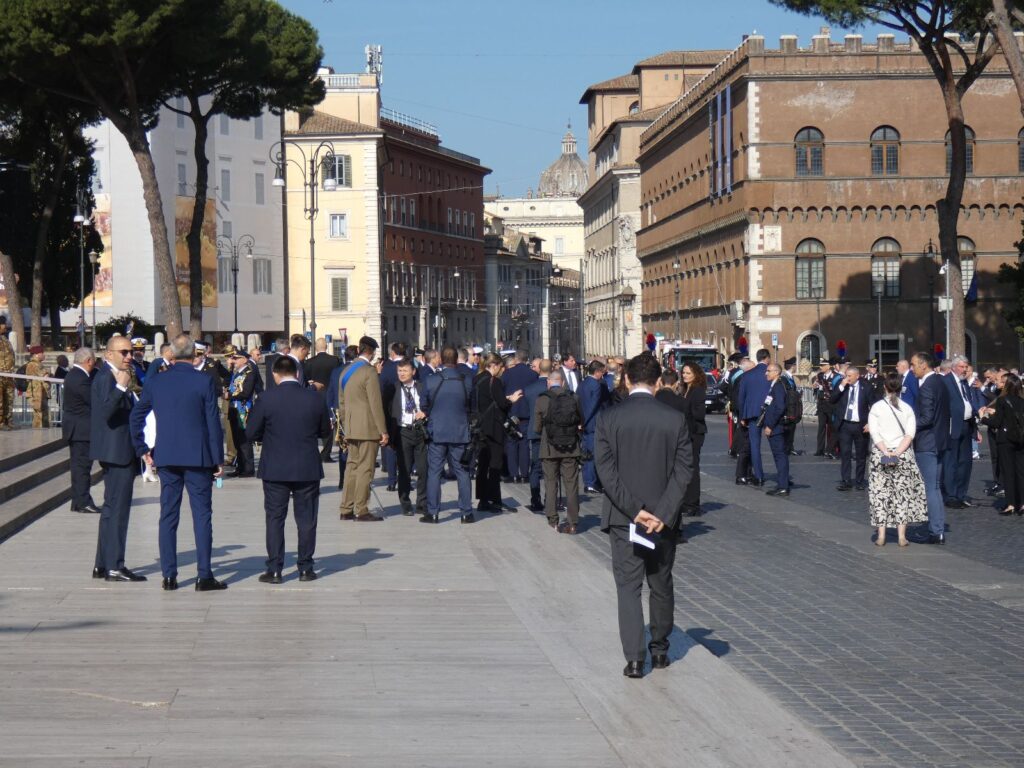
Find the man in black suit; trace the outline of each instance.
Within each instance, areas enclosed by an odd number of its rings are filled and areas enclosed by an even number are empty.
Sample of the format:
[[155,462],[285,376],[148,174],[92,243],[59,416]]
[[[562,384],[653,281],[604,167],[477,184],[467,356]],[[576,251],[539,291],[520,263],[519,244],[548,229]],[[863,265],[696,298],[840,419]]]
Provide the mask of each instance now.
[[290,350],[289,341],[287,338],[278,338],[275,342],[273,351],[269,353],[264,357],[265,367],[265,373],[264,380],[266,389],[270,389],[275,385],[272,373],[273,366],[280,357],[288,354]]
[[868,415],[871,405],[871,395],[873,388],[870,383],[860,380],[860,369],[850,364],[845,376],[835,389],[830,397],[834,412],[838,421],[838,435],[841,463],[841,481],[836,489],[840,491],[849,491],[851,486],[851,466],[852,454],[856,452],[856,463],[855,486],[858,491],[866,489],[865,470],[869,440],[868,435]]
[[300,581],[316,580],[313,557],[315,551],[320,481],[324,476],[318,448],[318,439],[328,439],[332,433],[325,400],[320,394],[300,386],[297,380],[295,361],[284,355],[275,362],[273,372],[277,386],[267,391],[255,404],[246,428],[246,433],[250,441],[262,441],[263,446],[258,473],[263,482],[267,532],[267,571],[258,578],[262,583],[281,584],[284,558],[284,529],[289,500],[293,498],[295,519],[298,532],[298,567]]
[[91,426],[90,421],[91,387],[96,360],[93,349],[81,346],[74,354],[74,364],[64,380],[62,436],[69,444],[72,494],[71,511],[85,513],[100,513],[90,494],[92,467],[90,456]]
[[[594,450],[606,498],[600,527],[610,535],[613,571],[617,587],[619,632],[626,663],[624,675],[633,678],[643,677],[646,654],[641,593],[645,573],[650,590],[650,646],[653,668],[667,668],[669,640],[674,618],[674,596],[672,575],[682,500],[694,473],[692,445],[683,415],[653,398],[662,367],[651,354],[641,354],[627,362],[625,374],[630,396],[618,406],[604,410],[598,419]],[[640,535],[655,541],[653,550],[631,542],[631,526]]]
[[308,358],[311,347],[310,341],[303,334],[293,334],[290,338],[288,356],[292,358],[297,364],[297,369],[296,378],[301,386],[308,386],[309,379],[305,371],[305,362]]
[[[330,404],[326,399],[332,373],[341,365],[341,359],[327,351],[327,342],[325,338],[318,338],[315,343],[316,354],[304,365],[309,379],[316,391],[320,392],[325,399],[325,403],[329,409]],[[333,463],[332,457],[333,439],[329,438],[324,441],[320,460],[324,463]]]
[[382,402],[385,410],[385,417],[390,435],[388,445],[381,447],[381,459],[388,478],[387,490],[393,492],[398,489],[399,478],[398,459],[398,449],[396,441],[397,428],[393,420],[390,407],[395,395],[395,389],[398,383],[397,363],[405,358],[408,349],[407,345],[401,342],[396,342],[389,345],[390,357],[382,363],[379,375]]
[[427,513],[426,500],[427,466],[427,444],[425,440],[425,424],[417,424],[425,418],[426,384],[414,380],[414,365],[410,359],[401,359],[396,364],[398,380],[391,400],[385,403],[389,420],[394,427],[391,438],[397,455],[398,493],[403,515],[410,516],[414,514],[410,497],[412,468],[416,469],[416,514],[423,515]]
[[104,578],[108,581],[145,581],[147,577],[135,574],[125,566],[125,552],[134,479],[139,473],[139,464],[132,440],[129,419],[136,397],[129,389],[131,382],[130,364],[132,349],[130,339],[116,335],[108,341],[104,361],[91,384],[90,423],[90,458],[100,463],[104,473],[104,501],[100,516],[98,538],[93,578]]

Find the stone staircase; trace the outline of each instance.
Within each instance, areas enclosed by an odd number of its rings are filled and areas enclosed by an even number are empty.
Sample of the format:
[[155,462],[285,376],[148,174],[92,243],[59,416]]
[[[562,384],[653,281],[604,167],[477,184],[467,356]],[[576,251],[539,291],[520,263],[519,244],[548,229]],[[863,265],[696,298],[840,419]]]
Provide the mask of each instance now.
[[[42,516],[70,501],[71,495],[68,451],[58,429],[39,430],[23,429],[0,433],[0,542],[4,541]],[[93,484],[103,476],[98,465],[94,464]]]

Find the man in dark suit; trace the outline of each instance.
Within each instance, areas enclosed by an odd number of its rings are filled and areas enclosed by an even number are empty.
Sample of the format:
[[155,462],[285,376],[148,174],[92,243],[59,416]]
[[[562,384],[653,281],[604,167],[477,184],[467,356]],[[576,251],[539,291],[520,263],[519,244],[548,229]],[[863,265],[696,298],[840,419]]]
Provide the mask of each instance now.
[[863,491],[866,487],[865,471],[867,454],[869,445],[868,428],[868,414],[870,410],[873,387],[867,382],[861,380],[859,368],[850,364],[845,375],[833,392],[830,399],[838,424],[838,434],[841,463],[841,481],[836,489],[840,491],[848,491],[854,486],[851,482],[851,463],[856,453],[855,476],[855,488]]
[[462,523],[473,523],[472,492],[468,468],[470,443],[469,414],[472,385],[468,378],[462,377],[457,369],[458,354],[454,346],[446,345],[441,352],[442,370],[426,382],[426,412],[428,419],[428,431],[431,441],[428,446],[427,489],[427,513],[420,518],[421,522],[436,523],[439,519],[442,469],[446,461],[455,475]]
[[293,359],[297,365],[297,379],[302,387],[308,386],[309,382],[309,378],[306,374],[305,364],[311,349],[310,341],[303,334],[294,334],[290,337],[289,344],[289,348],[287,355]]
[[[214,591],[226,589],[228,585],[213,578],[211,565],[212,549],[212,486],[215,477],[221,476],[224,457],[224,437],[218,404],[218,393],[211,378],[195,370],[191,363],[195,355],[194,342],[186,335],[180,335],[171,341],[171,352],[175,361],[170,370],[158,376],[149,383],[131,414],[131,433],[138,456],[157,469],[161,484],[160,502],[159,545],[164,590],[177,590],[177,554],[176,539],[183,490],[187,488],[193,521],[198,576],[195,586],[196,591]],[[152,452],[145,442],[143,432],[147,415],[152,412],[156,420],[156,440]]]
[[[949,396],[950,412],[950,443],[942,458],[943,488],[947,507],[957,509],[973,506],[967,495],[973,465],[972,452],[976,422],[976,403],[965,377],[970,363],[965,356],[959,355],[953,357],[941,378]],[[947,367],[944,362],[942,369]]]
[[[308,377],[314,388],[324,397],[326,407],[330,406],[330,402],[326,399],[332,373],[341,365],[341,359],[327,351],[327,342],[325,338],[317,338],[315,345],[316,353],[305,365]],[[322,463],[332,463],[333,435],[324,441],[321,457]]]
[[135,574],[125,566],[125,552],[134,479],[139,473],[139,465],[133,445],[129,421],[135,399],[129,388],[131,384],[130,361],[132,352],[130,339],[116,335],[108,341],[102,366],[93,379],[90,396],[90,459],[100,462],[104,475],[104,501],[100,516],[97,549],[93,577],[114,581],[145,581],[146,577]]
[[[505,450],[509,481],[519,483],[526,481],[529,473],[530,463],[529,447],[530,421],[532,415],[524,398],[520,398],[510,409],[509,414],[519,419],[519,429],[523,436],[520,440],[509,437],[506,441]],[[525,350],[519,350],[501,377],[507,392],[523,390],[530,384],[537,380],[537,374],[528,366],[529,356]]]
[[565,355],[562,362],[562,366],[565,383],[565,387],[575,394],[581,383],[581,379],[580,372],[577,366],[577,361],[574,355],[570,353]]
[[417,382],[414,377],[415,368],[411,360],[404,358],[396,363],[398,379],[391,401],[384,403],[393,429],[389,443],[393,443],[397,458],[398,482],[397,488],[403,515],[410,516],[414,514],[410,496],[412,484],[412,469],[416,470],[416,513],[423,515],[427,513],[427,445],[421,422],[425,417],[426,385],[422,382]]
[[435,374],[439,370],[436,350],[429,348],[423,349],[423,364],[416,368],[416,377],[417,381],[425,381]]
[[158,373],[164,372],[170,367],[173,362],[170,353],[170,344],[166,342],[160,346],[160,355],[150,363],[146,373],[146,380],[148,380]]
[[407,345],[401,342],[395,342],[389,346],[390,358],[384,361],[380,370],[379,378],[382,402],[385,408],[385,416],[388,423],[389,439],[388,444],[382,447],[381,456],[383,467],[387,474],[387,490],[393,492],[397,490],[398,484],[398,458],[395,440],[397,429],[392,419],[390,406],[394,399],[396,387],[398,383],[397,363],[406,357]]
[[468,363],[473,352],[468,348],[460,348],[458,351],[458,356],[457,371],[462,375],[465,380],[472,383],[477,371]]
[[[350,345],[344,349],[344,362],[332,372],[326,394],[326,402],[333,426],[337,426],[337,412],[340,390],[340,380],[346,369],[358,356],[358,346]],[[347,459],[347,453],[339,450],[339,481],[338,486],[339,490],[343,490]],[[336,436],[335,428],[332,432],[332,446]]]
[[740,420],[747,429],[752,477],[747,479],[747,485],[761,486],[765,483],[761,456],[761,430],[753,426],[760,415],[762,406],[769,392],[770,387],[766,376],[767,366],[771,359],[768,349],[760,349],[756,355],[757,364],[742,375],[740,387]]
[[604,380],[606,367],[604,363],[594,359],[590,364],[588,370],[589,375],[581,382],[577,390],[583,416],[582,425],[582,449],[584,454],[589,454],[590,458],[584,461],[582,468],[584,491],[589,494],[598,494],[602,492],[593,456],[597,419],[600,413],[610,403],[610,393]]
[[74,354],[74,364],[64,379],[63,396],[62,437],[69,444],[71,484],[72,490],[71,511],[85,513],[100,513],[90,494],[92,467],[90,455],[91,427],[91,388],[96,360],[93,350],[88,347],[80,347]]
[[[529,481],[531,497],[529,509],[534,512],[545,512],[545,505],[541,498],[542,463],[540,456],[540,435],[531,429],[528,435],[530,447],[530,464]],[[541,359],[538,363],[538,379],[524,388],[524,400],[532,414],[536,409],[536,403],[541,394],[547,391],[549,378],[552,368],[551,360]]]
[[769,444],[777,471],[777,485],[775,489],[768,491],[768,495],[780,497],[788,497],[790,493],[789,452],[786,443],[787,426],[784,421],[785,412],[786,386],[780,366],[775,362],[768,364],[766,373],[770,388],[761,428],[755,425],[755,429],[763,428]]
[[258,578],[261,583],[281,584],[284,559],[284,531],[289,499],[293,500],[298,537],[297,567],[300,581],[316,580],[313,557],[315,551],[320,479],[324,477],[316,440],[330,438],[331,428],[326,403],[322,395],[297,383],[295,361],[284,355],[276,361],[273,372],[277,386],[267,392],[255,404],[246,427],[246,434],[251,442],[262,441],[263,446],[258,473],[263,483],[265,505],[267,554],[266,572]]
[[945,544],[945,512],[940,481],[940,458],[949,445],[949,415],[950,409],[948,393],[940,375],[933,371],[934,360],[929,353],[916,353],[911,360],[912,372],[918,379],[919,387],[914,408],[916,423],[914,446],[915,457],[924,481],[928,510],[929,544]]
[[[641,594],[645,573],[650,591],[650,648],[653,668],[667,668],[669,639],[674,619],[674,596],[672,575],[682,499],[693,474],[692,445],[683,415],[654,399],[653,393],[662,369],[653,355],[641,354],[627,362],[625,375],[630,394],[622,404],[604,411],[598,418],[595,444],[599,475],[604,485],[605,499],[600,528],[610,536],[613,572],[618,594],[618,618],[620,638],[627,663],[623,673],[629,678],[643,677],[646,651],[644,644],[644,621]],[[631,525],[644,538],[658,533],[652,550],[631,542]]]
[[275,340],[273,351],[264,356],[265,374],[264,376],[265,388],[269,389],[275,386],[274,379],[272,373],[273,366],[278,358],[289,353],[290,349],[288,338],[279,338]]

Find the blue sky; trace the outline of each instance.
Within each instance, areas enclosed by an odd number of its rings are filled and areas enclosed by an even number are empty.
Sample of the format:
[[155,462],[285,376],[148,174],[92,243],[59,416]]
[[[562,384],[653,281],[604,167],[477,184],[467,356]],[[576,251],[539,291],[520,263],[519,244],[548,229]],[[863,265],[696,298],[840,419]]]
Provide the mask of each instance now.
[[[493,171],[485,180],[485,191],[514,197],[537,185],[541,171],[558,156],[566,124],[570,119],[584,156],[586,148],[586,109],[577,102],[588,85],[629,72],[636,61],[669,49],[733,49],[745,33],[763,33],[768,47],[777,47],[779,34],[797,34],[803,47],[824,22],[779,9],[765,0],[648,0],[611,2],[607,0],[508,0],[490,3],[470,0],[378,0],[372,3],[349,0],[280,0],[286,7],[310,20],[318,28],[327,64],[339,72],[362,72],[365,44],[383,45],[384,61],[383,104],[437,125],[444,145],[476,156]],[[833,40],[841,38],[843,31],[832,29]],[[867,38],[878,30],[860,30]]]

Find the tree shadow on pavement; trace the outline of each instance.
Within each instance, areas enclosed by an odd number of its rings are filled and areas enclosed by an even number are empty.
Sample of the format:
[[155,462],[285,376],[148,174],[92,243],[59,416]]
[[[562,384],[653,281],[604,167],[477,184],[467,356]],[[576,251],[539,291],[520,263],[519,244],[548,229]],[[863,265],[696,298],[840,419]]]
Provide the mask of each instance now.
[[685,631],[691,638],[711,652],[715,657],[721,657],[729,653],[731,648],[728,642],[712,638],[713,630],[705,628],[692,628]]

